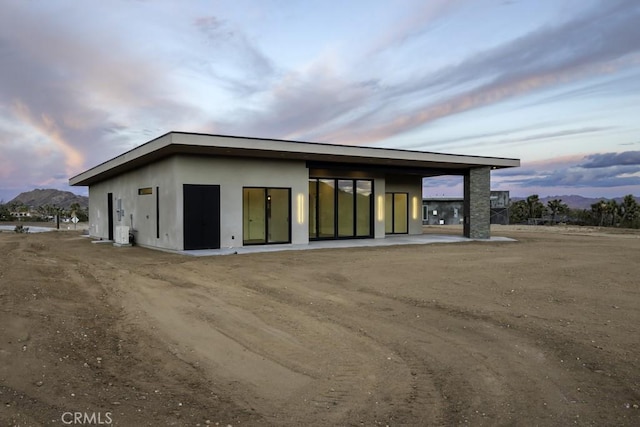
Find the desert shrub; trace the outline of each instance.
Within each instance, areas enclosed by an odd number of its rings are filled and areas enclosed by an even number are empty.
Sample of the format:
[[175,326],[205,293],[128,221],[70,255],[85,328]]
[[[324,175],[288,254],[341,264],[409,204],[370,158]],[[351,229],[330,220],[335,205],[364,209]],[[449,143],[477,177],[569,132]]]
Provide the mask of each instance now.
[[29,231],[29,227],[25,227],[22,225],[16,225],[14,230],[16,234],[17,233],[28,233]]

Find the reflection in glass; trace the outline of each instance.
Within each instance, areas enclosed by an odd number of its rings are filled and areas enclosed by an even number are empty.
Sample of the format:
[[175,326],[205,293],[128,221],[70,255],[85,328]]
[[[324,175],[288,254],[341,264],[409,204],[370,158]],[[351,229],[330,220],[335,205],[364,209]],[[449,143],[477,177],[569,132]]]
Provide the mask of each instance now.
[[285,243],[289,241],[289,224],[290,220],[289,216],[290,208],[289,189],[267,189],[267,217],[268,243]]
[[326,238],[372,237],[373,185],[373,180],[335,179],[309,179],[309,235],[310,239]]
[[385,234],[393,234],[393,193],[386,193],[385,196]]
[[243,241],[245,244],[258,243],[266,243],[265,226],[265,196],[264,189],[260,188],[243,188]]
[[338,237],[350,237],[354,235],[354,209],[353,180],[338,180]]
[[385,234],[408,234],[408,193],[385,193]]
[[372,190],[372,181],[357,180],[356,183],[356,235],[360,237],[371,235],[371,226]]
[[393,232],[397,234],[408,233],[408,193],[394,193],[394,228]]
[[287,243],[290,242],[290,189],[258,188],[243,188],[243,244]]
[[319,211],[317,221],[318,219],[318,237],[321,238],[335,237],[335,180],[331,179],[320,179],[318,182],[318,205]]
[[317,184],[317,179],[309,179],[309,200],[308,204],[309,208],[309,238],[317,238],[317,203],[318,199]]

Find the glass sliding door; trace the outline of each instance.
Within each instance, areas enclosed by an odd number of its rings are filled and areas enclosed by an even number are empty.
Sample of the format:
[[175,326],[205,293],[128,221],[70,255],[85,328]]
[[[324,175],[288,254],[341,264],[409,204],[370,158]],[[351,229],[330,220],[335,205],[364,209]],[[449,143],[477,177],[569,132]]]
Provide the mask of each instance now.
[[266,217],[265,213],[266,205],[264,190],[263,188],[243,188],[243,244],[249,244],[266,243]]
[[355,195],[356,199],[356,236],[361,237],[367,237],[371,235],[373,202],[372,204],[373,190],[373,185],[372,181],[358,180],[356,182],[356,191]]
[[393,217],[393,193],[386,193],[385,196],[385,234],[393,234],[393,223],[394,225]]
[[309,238],[317,238],[318,216],[318,179],[309,179],[309,200],[308,204],[309,208]]
[[338,180],[338,191],[337,195],[338,203],[338,237],[354,237],[354,195],[353,180]]
[[336,201],[335,180],[331,179],[320,179],[318,182],[318,223],[317,238],[334,238],[336,234],[335,229],[335,207]]
[[408,193],[385,193],[385,234],[408,234],[408,215],[409,211],[408,206]]
[[373,180],[345,179],[317,179],[311,178],[309,182],[309,239],[332,239],[341,238],[372,237],[373,187]]
[[408,193],[395,193],[394,196],[394,234],[404,234],[408,233]]
[[243,244],[290,243],[290,189],[268,188],[243,188]]
[[271,188],[267,190],[267,243],[288,243],[290,240],[290,189],[275,189]]

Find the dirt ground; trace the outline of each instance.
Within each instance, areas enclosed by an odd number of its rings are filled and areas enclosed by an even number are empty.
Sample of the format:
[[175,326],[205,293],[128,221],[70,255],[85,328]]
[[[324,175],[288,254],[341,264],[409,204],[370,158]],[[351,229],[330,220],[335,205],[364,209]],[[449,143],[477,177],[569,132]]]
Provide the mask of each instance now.
[[[67,425],[76,411],[93,423],[127,426],[364,425],[640,425],[640,232],[563,227],[497,227],[493,234],[516,238],[518,242],[488,242],[267,253],[196,258],[144,249],[95,244],[75,231],[30,234],[0,233],[0,425]],[[438,226],[435,231],[458,232]]]

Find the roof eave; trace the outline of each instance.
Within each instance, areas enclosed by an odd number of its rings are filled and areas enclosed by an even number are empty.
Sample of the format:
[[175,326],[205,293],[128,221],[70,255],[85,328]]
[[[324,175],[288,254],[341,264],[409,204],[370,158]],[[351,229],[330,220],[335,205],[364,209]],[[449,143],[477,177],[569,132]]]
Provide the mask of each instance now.
[[237,157],[270,158],[290,160],[319,161],[330,163],[349,163],[401,167],[424,168],[467,169],[475,167],[490,167],[494,169],[500,169],[520,166],[520,159],[472,156],[391,149],[275,140],[170,132],[90,169],[71,178],[68,183],[73,186],[88,186],[171,155],[181,154],[212,155]]

